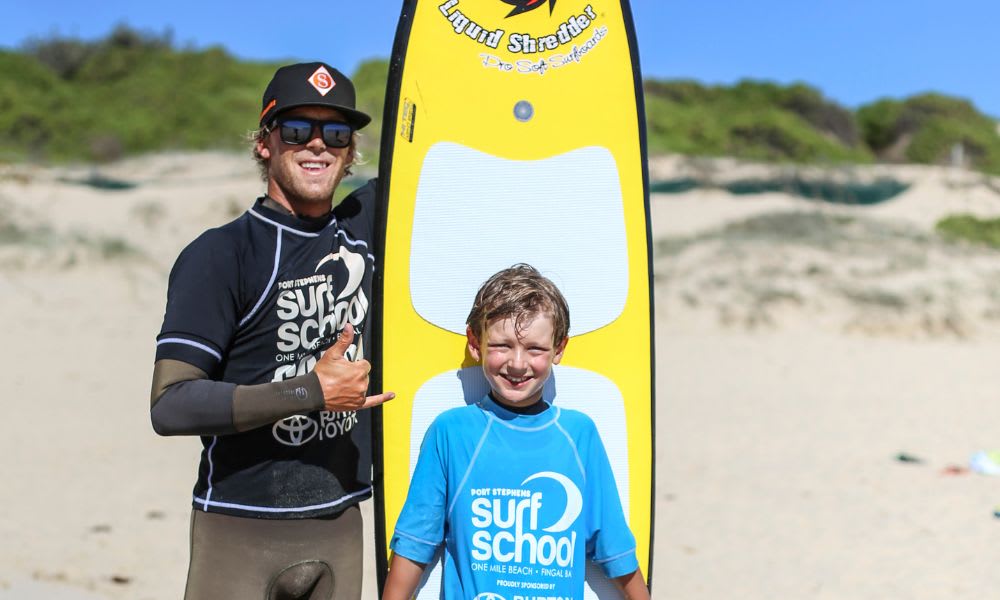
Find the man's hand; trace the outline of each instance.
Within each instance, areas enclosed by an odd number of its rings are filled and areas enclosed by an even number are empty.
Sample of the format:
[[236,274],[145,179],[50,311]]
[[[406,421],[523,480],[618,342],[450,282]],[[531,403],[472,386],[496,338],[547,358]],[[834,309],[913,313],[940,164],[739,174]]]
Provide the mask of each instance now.
[[354,327],[347,323],[333,346],[328,349],[317,362],[314,371],[318,377],[323,390],[325,404],[324,409],[330,411],[348,411],[374,407],[394,398],[396,394],[388,392],[372,396],[366,396],[371,366],[367,360],[351,361],[345,358],[344,354],[354,340]]

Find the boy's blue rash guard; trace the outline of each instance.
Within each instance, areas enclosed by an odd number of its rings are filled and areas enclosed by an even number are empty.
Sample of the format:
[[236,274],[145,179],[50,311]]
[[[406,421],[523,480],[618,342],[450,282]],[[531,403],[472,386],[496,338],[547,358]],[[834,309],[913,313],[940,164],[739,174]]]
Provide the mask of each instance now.
[[467,598],[490,592],[506,597],[521,590],[526,595],[583,597],[586,559],[595,561],[609,578],[628,574],[638,569],[635,540],[626,522],[608,458],[593,421],[581,412],[553,407],[537,415],[519,415],[504,409],[487,396],[475,405],[448,410],[437,417],[425,434],[407,497],[390,544],[393,552],[418,563],[430,563],[439,545],[444,544],[443,590],[445,598]]

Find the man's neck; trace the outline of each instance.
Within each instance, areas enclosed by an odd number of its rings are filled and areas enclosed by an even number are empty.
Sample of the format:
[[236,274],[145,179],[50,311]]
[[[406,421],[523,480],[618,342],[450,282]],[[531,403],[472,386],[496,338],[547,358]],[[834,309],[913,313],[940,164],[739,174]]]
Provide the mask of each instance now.
[[332,196],[325,202],[295,201],[289,197],[281,187],[276,184],[273,180],[269,180],[268,183],[266,197],[271,199],[279,205],[287,212],[299,218],[314,220],[324,218],[332,211]]
[[332,207],[328,207],[325,211],[315,216],[304,212],[295,210],[283,197],[276,198],[269,194],[265,194],[263,204],[268,208],[277,212],[285,213],[307,221],[316,221],[325,220],[330,214]]

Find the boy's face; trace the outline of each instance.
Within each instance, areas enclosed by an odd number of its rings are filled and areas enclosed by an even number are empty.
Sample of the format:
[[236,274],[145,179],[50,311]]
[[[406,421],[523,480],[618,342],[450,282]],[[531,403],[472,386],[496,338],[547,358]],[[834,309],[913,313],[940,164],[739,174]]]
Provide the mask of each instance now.
[[554,343],[554,332],[551,318],[544,314],[538,314],[522,322],[523,328],[519,331],[515,330],[513,319],[494,320],[487,325],[483,341],[479,339],[467,328],[468,347],[473,358],[480,362],[495,399],[502,404],[514,407],[530,406],[541,398],[544,384],[551,372],[552,365],[560,362],[567,340],[563,339],[558,344]]

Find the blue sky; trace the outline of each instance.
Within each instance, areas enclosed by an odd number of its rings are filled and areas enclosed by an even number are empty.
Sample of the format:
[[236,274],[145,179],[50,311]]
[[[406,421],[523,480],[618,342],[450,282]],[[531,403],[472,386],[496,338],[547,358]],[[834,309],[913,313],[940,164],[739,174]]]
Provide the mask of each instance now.
[[[746,77],[787,83],[802,81],[818,88],[828,97],[850,108],[884,97],[903,97],[930,90],[970,99],[982,111],[1000,118],[1000,51],[989,41],[1000,33],[1000,2],[993,0],[780,0],[714,2],[707,0],[632,0],[644,77],[694,79],[705,83],[729,84]],[[0,47],[16,48],[28,37],[55,34],[91,39],[103,37],[119,22],[161,34],[169,28],[176,44],[202,47],[219,44],[243,59],[324,59],[351,71],[364,58],[389,55],[401,0],[335,0],[322,3],[323,9],[307,8],[317,4],[247,0],[241,2],[108,0],[92,2],[61,0],[39,3],[4,0],[4,17],[0,22]]]

